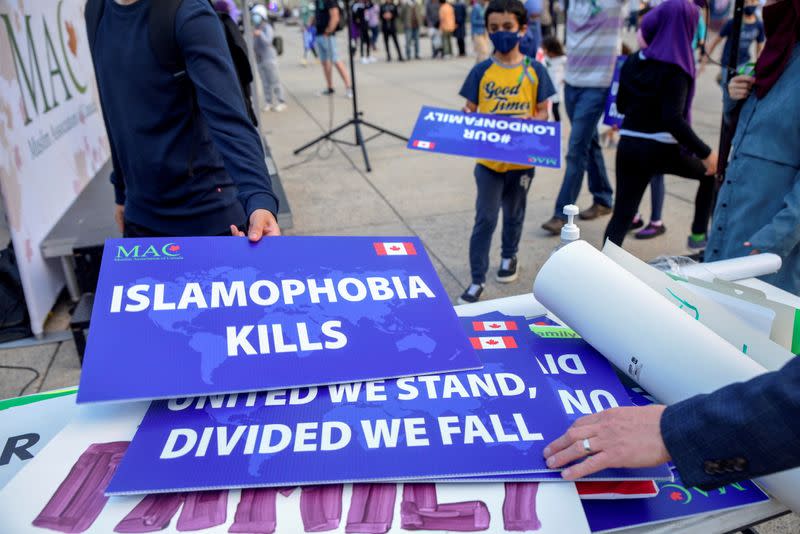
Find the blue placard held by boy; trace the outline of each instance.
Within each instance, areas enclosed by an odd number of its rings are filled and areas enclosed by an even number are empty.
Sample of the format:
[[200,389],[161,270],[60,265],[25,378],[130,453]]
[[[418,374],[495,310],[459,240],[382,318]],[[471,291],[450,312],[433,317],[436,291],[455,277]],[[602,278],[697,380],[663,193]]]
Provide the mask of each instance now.
[[[520,50],[520,40],[527,30],[527,12],[520,0],[492,0],[485,12],[486,25],[495,53],[487,60],[475,65],[465,80],[460,93],[466,100],[464,111],[530,118],[544,121],[548,119],[548,98],[555,94],[555,90],[544,66],[524,55]],[[460,303],[477,302],[483,292],[489,265],[489,250],[501,206],[503,210],[502,253],[501,263],[495,279],[502,283],[510,283],[518,277],[517,253],[525,215],[527,196],[534,174],[534,166],[478,159],[474,172],[477,186],[476,216],[469,247],[471,283],[459,299]]]

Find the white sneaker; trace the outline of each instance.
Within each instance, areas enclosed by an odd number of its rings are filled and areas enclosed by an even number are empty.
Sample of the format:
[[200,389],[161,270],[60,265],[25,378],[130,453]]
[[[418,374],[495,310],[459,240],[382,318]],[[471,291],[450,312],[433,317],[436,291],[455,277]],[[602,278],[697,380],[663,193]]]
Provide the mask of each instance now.
[[352,88],[347,88],[346,91],[346,95],[345,93],[346,98],[351,99],[353,98],[353,92]]
[[287,109],[287,105],[283,102],[280,102],[276,105],[272,106],[272,108],[271,108],[273,112],[281,112]]
[[368,61],[369,59],[369,63],[375,63],[377,62],[377,58],[373,56],[369,56]]
[[363,57],[362,56],[361,61],[362,64],[366,64],[370,63],[370,62],[368,57]]
[[270,104],[266,104],[262,109],[262,111],[267,112],[272,110],[272,106]]

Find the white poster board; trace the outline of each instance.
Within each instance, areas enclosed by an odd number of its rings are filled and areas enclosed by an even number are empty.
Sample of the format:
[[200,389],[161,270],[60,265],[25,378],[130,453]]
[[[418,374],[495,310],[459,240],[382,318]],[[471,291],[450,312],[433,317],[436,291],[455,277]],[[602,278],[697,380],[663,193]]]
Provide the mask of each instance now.
[[[429,491],[410,502],[404,484],[397,484],[394,496],[354,497],[353,485],[343,485],[340,495],[305,495],[299,487],[274,495],[270,502],[259,501],[249,513],[241,513],[242,491],[183,493],[171,504],[163,500],[143,502],[144,496],[103,497],[102,488],[110,475],[108,466],[117,463],[126,443],[132,438],[149,403],[124,403],[78,407],[74,418],[0,493],[0,531],[18,533],[77,532],[94,533],[158,531],[168,533],[191,531],[208,533],[255,532],[297,533],[323,531],[338,533],[450,532],[457,531],[498,533],[510,531],[535,531],[539,534],[589,534],[589,529],[574,483],[558,482],[525,485],[530,489],[535,486],[535,491],[526,495],[510,490],[502,483],[458,484],[437,484],[434,495]],[[98,462],[89,467],[87,451]],[[410,516],[419,520],[410,528],[402,528],[408,526]],[[375,511],[379,509],[389,510],[388,516]],[[254,529],[246,523],[259,523]]]
[[[42,332],[45,319],[64,283],[59,264],[41,257],[40,243],[110,155],[101,114],[83,15],[85,0],[0,0],[0,150],[0,185],[20,270],[33,331],[37,334]],[[109,210],[114,200],[109,199]]]
[[44,447],[71,419],[76,412],[75,396],[77,387],[63,389],[39,393],[27,396],[8,399],[0,401],[0,490],[14,477],[16,473],[35,457]]

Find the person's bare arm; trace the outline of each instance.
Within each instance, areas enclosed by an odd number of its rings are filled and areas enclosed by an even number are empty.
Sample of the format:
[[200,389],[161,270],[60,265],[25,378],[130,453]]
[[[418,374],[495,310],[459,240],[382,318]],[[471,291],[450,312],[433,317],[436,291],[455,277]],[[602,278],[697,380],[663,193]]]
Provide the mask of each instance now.
[[704,57],[702,58],[703,64],[707,63],[712,54],[722,41],[723,37],[717,35],[711,43],[711,45],[706,49]]
[[537,103],[535,112],[532,118],[538,120],[547,121],[549,117],[549,101],[545,99],[545,101]]
[[325,35],[332,35],[339,22],[339,10],[334,7],[329,9],[330,20],[328,25],[325,31]]
[[765,44],[757,42],[755,44],[755,49],[756,53],[755,55],[755,59],[759,59],[758,58],[763,50]]

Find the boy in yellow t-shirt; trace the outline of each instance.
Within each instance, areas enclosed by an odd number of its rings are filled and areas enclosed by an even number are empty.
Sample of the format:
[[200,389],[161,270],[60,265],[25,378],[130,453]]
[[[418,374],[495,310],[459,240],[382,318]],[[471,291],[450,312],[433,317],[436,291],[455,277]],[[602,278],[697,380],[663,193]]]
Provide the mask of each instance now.
[[[527,10],[519,0],[491,0],[485,12],[486,27],[495,50],[491,58],[476,65],[465,81],[459,94],[467,100],[463,111],[516,116],[540,120],[548,120],[548,98],[556,93],[544,66],[524,55],[519,48],[519,41],[526,31]],[[501,263],[495,279],[503,284],[513,282],[518,276],[517,255],[525,214],[527,195],[534,173],[534,167],[478,159],[474,172],[477,188],[476,214],[469,249],[472,282],[459,299],[460,304],[479,301],[484,290],[492,236],[497,224],[500,207],[503,211],[502,246]]]

